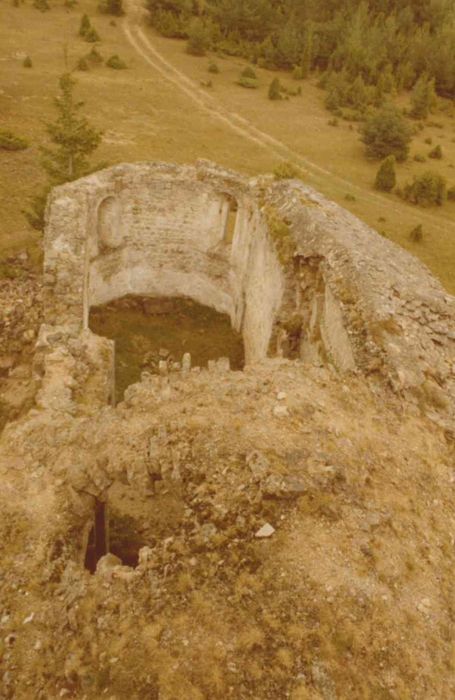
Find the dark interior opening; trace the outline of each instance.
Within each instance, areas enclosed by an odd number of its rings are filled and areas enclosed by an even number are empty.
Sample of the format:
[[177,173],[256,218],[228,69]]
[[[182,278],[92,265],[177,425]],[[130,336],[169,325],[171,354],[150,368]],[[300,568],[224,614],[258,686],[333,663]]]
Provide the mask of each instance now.
[[93,525],[90,531],[88,541],[85,557],[85,566],[91,573],[95,572],[97,563],[101,557],[105,555],[108,551],[108,527],[106,511],[106,504],[96,499]]
[[107,504],[96,502],[93,523],[90,534],[85,557],[85,568],[94,573],[100,558],[109,552],[119,557],[123,565],[134,567],[138,565],[139,550],[145,546],[153,549],[159,542],[173,535],[183,525],[185,505],[182,499],[181,487],[178,483],[159,481],[155,482],[153,493],[139,492],[127,484],[115,481],[109,490]]
[[115,383],[116,387],[116,401],[121,401],[125,390],[129,385],[140,380],[141,371],[158,372],[159,360],[165,360],[170,367],[175,362],[180,362],[185,353],[190,352],[193,366],[206,367],[209,360],[228,357],[233,370],[244,369],[244,352],[242,336],[232,329],[229,317],[187,298],[156,298],[133,296],[127,296],[108,304],[91,308],[89,323],[91,330],[97,334],[114,340],[116,349]]

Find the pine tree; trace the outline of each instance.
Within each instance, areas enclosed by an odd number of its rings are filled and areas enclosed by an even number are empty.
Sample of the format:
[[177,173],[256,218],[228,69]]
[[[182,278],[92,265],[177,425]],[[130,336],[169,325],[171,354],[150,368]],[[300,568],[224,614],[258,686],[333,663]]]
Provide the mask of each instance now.
[[101,140],[101,132],[90,126],[86,118],[78,115],[84,103],[76,101],[73,94],[76,82],[69,73],[64,73],[59,80],[60,93],[55,99],[55,105],[57,112],[56,122],[45,125],[53,146],[40,148],[43,154],[41,164],[47,174],[49,183],[42,193],[32,199],[31,211],[25,212],[26,217],[32,226],[37,229],[42,229],[44,225],[44,212],[47,195],[51,187],[76,179],[87,174],[91,171],[88,158],[97,148]]
[[41,149],[44,155],[42,163],[53,185],[59,184],[79,178],[89,172],[88,156],[97,148],[101,140],[101,132],[90,126],[86,118],[78,115],[83,103],[75,100],[73,92],[76,82],[68,73],[61,75],[59,83],[61,94],[55,98],[55,104],[58,114],[56,121],[46,125],[47,131],[54,146]]
[[395,164],[396,160],[394,154],[384,159],[379,168],[376,177],[375,184],[375,188],[381,191],[388,192],[392,191],[396,184]]
[[85,14],[84,14],[81,19],[79,31],[79,35],[83,37],[85,37],[88,32],[90,31],[91,27],[91,25],[89,17]]
[[434,79],[429,79],[428,75],[424,74],[419,79],[415,85],[411,95],[411,106],[412,104],[411,116],[418,119],[426,119],[433,108],[436,100],[435,87],[435,83]]
[[270,100],[281,100],[282,98],[281,90],[281,86],[280,82],[278,78],[274,78],[270,84],[268,92],[268,96]]

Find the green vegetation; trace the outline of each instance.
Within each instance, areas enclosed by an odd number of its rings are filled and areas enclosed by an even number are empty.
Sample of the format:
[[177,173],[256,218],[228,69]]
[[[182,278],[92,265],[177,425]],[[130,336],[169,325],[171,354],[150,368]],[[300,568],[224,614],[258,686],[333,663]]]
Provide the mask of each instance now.
[[0,150],[14,151],[23,150],[28,148],[29,144],[27,140],[16,135],[12,131],[2,129],[0,132]]
[[394,154],[386,158],[381,164],[378,170],[375,181],[375,188],[381,191],[390,192],[395,188],[396,184],[395,164],[396,160]]
[[102,0],[98,6],[98,10],[103,14],[107,14],[115,16],[123,16],[125,13],[123,8],[123,4],[122,0]]
[[242,72],[238,80],[236,81],[238,85],[248,89],[257,89],[259,86],[259,84],[256,73],[252,67],[247,66]]
[[429,206],[436,205],[441,206],[447,198],[447,192],[446,181],[441,175],[434,173],[428,171],[419,176],[415,176],[412,183],[409,183],[404,187],[403,194],[404,199],[414,204],[424,206]]
[[34,0],[33,3],[33,7],[38,10],[42,12],[45,12],[51,9],[49,5],[48,0]]
[[186,49],[189,54],[197,56],[204,56],[210,47],[210,36],[203,22],[198,19],[194,19],[191,23],[188,34],[187,48]]
[[366,147],[366,153],[367,157],[377,159],[393,155],[397,161],[404,161],[408,157],[411,138],[411,130],[404,118],[397,109],[392,106],[388,106],[376,112],[366,121],[361,130],[362,140]]
[[[186,54],[184,42],[168,41],[145,27],[150,42],[169,64],[193,81],[195,97],[202,97],[201,81],[208,79],[207,66],[213,59],[220,67],[211,101],[226,112],[240,115],[246,132],[251,128],[252,138],[229,126],[228,119],[219,120],[213,110],[196,109],[192,98],[165,78],[130,45],[110,15],[92,16],[97,3],[79,0],[76,13],[67,11],[61,2],[52,4],[52,13],[39,13],[29,4],[21,3],[20,11],[7,2],[0,7],[0,41],[6,55],[12,56],[21,48],[33,58],[33,70],[24,70],[21,59],[3,65],[1,106],[3,127],[26,138],[34,147],[18,153],[1,151],[0,187],[7,195],[3,212],[0,252],[3,256],[25,248],[36,248],[39,237],[20,216],[23,203],[38,193],[44,183],[35,146],[45,140],[44,123],[54,120],[52,98],[62,67],[61,37],[70,37],[69,64],[72,68],[80,56],[89,57],[92,49],[101,51],[101,61],[89,61],[91,70],[82,74],[77,90],[96,126],[107,131],[99,150],[99,159],[113,163],[155,159],[180,163],[193,162],[202,155],[225,166],[253,176],[273,172],[279,156],[305,168],[305,181],[376,228],[380,216],[386,216],[388,238],[413,252],[436,274],[451,293],[455,293],[455,199],[442,206],[426,210],[372,190],[381,158],[377,161],[361,157],[357,123],[346,122],[353,108],[341,107],[341,114],[327,115],[324,106],[324,92],[316,85],[320,77],[326,80],[331,74],[314,62],[312,77],[304,82],[292,82],[283,70],[270,75],[252,50],[243,64],[252,63],[258,78],[260,90],[242,90],[235,84],[241,70],[238,54],[231,59],[223,48],[203,60]],[[455,148],[452,103],[440,100],[420,132],[421,122],[404,120],[414,128],[411,159],[395,168],[402,186],[429,167],[414,160],[414,153],[427,157],[426,141],[443,146],[444,159],[432,162],[435,170],[454,187]],[[303,97],[275,103],[268,109],[267,90],[273,77],[278,77],[282,85],[303,86]],[[88,13],[103,39],[102,45],[88,44],[76,35],[82,14]],[[402,114],[410,111],[409,94],[401,92],[401,83],[394,80],[393,92],[384,92],[384,99],[395,103]],[[104,60],[116,53],[135,70],[119,71],[104,68]],[[425,245],[415,247],[409,239],[409,231],[421,222],[424,228]],[[284,147],[269,144],[252,130],[258,130]],[[315,56],[319,55],[317,25],[314,34]],[[384,70],[386,88],[391,88],[390,71]],[[301,54],[290,67],[301,65]],[[327,123],[329,118],[339,125],[335,128]],[[23,42],[24,26],[27,31],[26,47]],[[420,71],[429,70],[422,59]],[[419,75],[417,71],[410,86],[411,90]],[[370,106],[360,116],[369,117]],[[347,192],[353,199],[344,199]]]
[[114,54],[106,60],[106,66],[115,70],[120,70],[127,69],[128,66],[127,66],[126,62],[122,59],[116,54]]
[[379,99],[381,94],[413,87],[422,70],[426,70],[425,85],[416,86],[414,113],[419,118],[432,106],[427,102],[433,80],[438,94],[450,97],[455,97],[455,5],[450,1],[426,2],[419,0],[331,0],[327,2],[284,0],[279,3],[272,0],[208,0],[204,3],[192,3],[185,0],[146,0],[151,24],[165,36],[187,38],[192,19],[196,16],[203,25],[212,45],[228,54],[254,58],[265,68],[290,70],[299,65],[305,78],[314,68],[331,74],[341,74],[352,85],[360,77],[369,93],[368,98]]
[[302,175],[302,171],[291,162],[282,162],[273,169],[274,176],[276,180],[296,179],[300,179]]
[[79,31],[79,35],[86,41],[90,43],[94,43],[100,41],[100,36],[96,30],[91,24],[89,17],[85,13],[81,19]]
[[423,239],[423,228],[421,224],[418,225],[412,229],[409,235],[411,241],[415,243],[420,243]]
[[429,152],[428,157],[434,159],[442,159],[443,155],[442,149],[440,145],[437,145],[436,147]]
[[417,119],[426,119],[436,104],[435,82],[434,78],[431,80],[427,74],[423,74],[416,83],[411,94],[411,106],[412,104],[411,116]]
[[282,265],[285,266],[289,264],[292,260],[296,251],[296,244],[291,234],[289,226],[279,215],[276,210],[269,206],[266,213],[268,228],[269,233],[274,243],[278,257]]
[[269,87],[268,94],[268,98],[271,100],[282,100],[282,87],[280,82],[278,78],[274,78],[271,83]]
[[88,173],[91,169],[88,158],[96,149],[101,141],[101,133],[97,130],[90,126],[86,118],[78,115],[84,103],[76,101],[73,93],[77,82],[67,72],[59,79],[60,94],[55,98],[54,103],[57,113],[56,121],[46,125],[47,132],[52,146],[41,147],[42,157],[41,164],[48,177],[48,185],[43,192],[33,198],[31,211],[26,212],[27,219],[34,228],[42,230],[44,223],[44,210],[47,194],[50,187],[74,180]]

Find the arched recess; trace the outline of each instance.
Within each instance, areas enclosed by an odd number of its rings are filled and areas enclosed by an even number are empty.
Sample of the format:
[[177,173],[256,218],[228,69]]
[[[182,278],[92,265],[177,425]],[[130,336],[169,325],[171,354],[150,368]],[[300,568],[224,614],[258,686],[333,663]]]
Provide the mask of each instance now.
[[122,233],[120,201],[115,197],[111,195],[102,200],[98,207],[97,214],[97,233],[96,240],[99,254],[101,253],[118,248],[122,242],[123,237]]

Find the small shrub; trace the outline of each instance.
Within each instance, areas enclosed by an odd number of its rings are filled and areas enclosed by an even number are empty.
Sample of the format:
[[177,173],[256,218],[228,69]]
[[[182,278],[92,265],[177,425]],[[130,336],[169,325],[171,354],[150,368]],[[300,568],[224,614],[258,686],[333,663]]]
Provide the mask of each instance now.
[[357,201],[355,196],[349,193],[347,193],[344,198],[345,198],[346,201],[353,202]]
[[271,83],[269,87],[268,94],[268,98],[271,100],[282,100],[282,87],[278,78],[274,78]]
[[0,149],[10,151],[25,150],[29,145],[27,140],[14,134],[13,132],[6,130],[0,130]]
[[107,66],[113,69],[118,70],[126,69],[127,67],[127,63],[116,54],[110,57],[110,58],[106,60],[106,66]]
[[436,147],[429,152],[428,157],[434,159],[442,159],[443,155],[442,149],[440,145],[437,145]]
[[276,166],[273,172],[276,180],[297,179],[301,178],[301,170],[291,162],[283,162]]
[[254,70],[251,66],[247,66],[241,73],[241,77],[248,78],[248,79],[257,80],[257,76]]
[[89,69],[89,65],[88,61],[86,57],[81,57],[78,61],[76,66],[77,70],[82,71],[88,71]]
[[423,229],[421,224],[418,225],[412,229],[409,235],[410,240],[415,243],[420,243],[423,239]]
[[99,42],[101,40],[99,35],[95,28],[94,27],[90,27],[90,29],[85,33],[84,37],[83,37],[86,42],[91,43]]
[[258,80],[251,78],[240,76],[240,78],[236,81],[238,85],[248,89],[257,89],[259,86]]
[[302,67],[300,66],[295,66],[292,73],[292,78],[299,81],[304,79],[304,72]]
[[95,65],[95,64],[99,64],[103,62],[103,58],[96,47],[94,45],[91,50],[87,55],[86,57],[89,62]]
[[424,206],[430,206],[434,205],[441,206],[444,202],[447,196],[446,180],[441,175],[430,172],[426,172],[421,175],[414,178],[413,182],[405,185],[402,196],[406,200],[414,204]]
[[426,157],[422,154],[415,154],[413,159],[415,160],[413,161],[419,162],[421,163],[426,162]]
[[296,251],[296,245],[291,233],[289,226],[272,207],[266,213],[269,233],[273,241],[280,261],[282,265],[287,265],[292,261]]
[[64,0],[64,7],[68,9],[73,9],[77,4],[77,0]]
[[34,8],[40,10],[38,11],[44,12],[50,10],[50,8],[49,4],[47,0],[34,0],[33,5]]
[[453,186],[449,188],[447,192],[447,199],[450,201],[454,201],[455,203],[455,186]]
[[217,64],[213,62],[209,64],[208,68],[208,72],[214,74],[219,74],[220,72],[220,70]]
[[333,127],[337,127],[339,126],[339,122],[338,118],[335,117],[329,120],[328,121],[328,125]]
[[32,59],[29,57],[31,56],[26,56],[23,62],[23,66],[27,68],[31,68],[33,66]]
[[391,192],[396,185],[395,160],[395,156],[391,155],[386,158],[381,164],[378,170],[375,181],[375,189],[385,192]]
[[84,14],[81,19],[79,30],[79,35],[84,38],[86,34],[91,28],[90,20],[86,13]]
[[430,145],[434,142],[433,141],[431,137],[427,137],[425,140],[425,143],[429,145]]
[[125,14],[123,6],[122,0],[102,0],[97,7],[99,11],[104,14],[108,14],[116,16],[122,16]]

